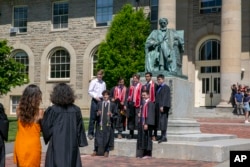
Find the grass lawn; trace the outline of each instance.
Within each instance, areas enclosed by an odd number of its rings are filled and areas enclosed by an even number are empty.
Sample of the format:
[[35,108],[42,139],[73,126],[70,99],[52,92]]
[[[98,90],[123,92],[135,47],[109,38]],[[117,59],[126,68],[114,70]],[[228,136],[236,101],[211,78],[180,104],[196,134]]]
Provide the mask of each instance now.
[[[11,117],[7,118],[9,119],[9,128],[8,137],[8,141],[6,142],[10,142],[15,141],[16,134],[17,130],[17,118],[15,117]],[[84,122],[85,131],[87,131],[89,122],[89,118],[83,118]]]

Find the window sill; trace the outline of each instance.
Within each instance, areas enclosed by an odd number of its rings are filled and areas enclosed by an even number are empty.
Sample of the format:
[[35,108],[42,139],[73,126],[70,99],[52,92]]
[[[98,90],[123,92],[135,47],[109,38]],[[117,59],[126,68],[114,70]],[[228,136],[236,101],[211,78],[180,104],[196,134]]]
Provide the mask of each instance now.
[[69,30],[68,28],[64,29],[66,28],[62,29],[53,29],[49,32],[51,33],[60,32],[65,32]]
[[10,36],[16,36],[27,35],[29,33],[27,32],[20,32],[22,33],[19,32],[17,33],[10,33]]
[[111,26],[96,26],[92,28],[99,29],[106,29],[110,27]]
[[45,82],[49,83],[53,83],[64,82],[68,82],[66,83],[70,82],[70,78],[50,78]]

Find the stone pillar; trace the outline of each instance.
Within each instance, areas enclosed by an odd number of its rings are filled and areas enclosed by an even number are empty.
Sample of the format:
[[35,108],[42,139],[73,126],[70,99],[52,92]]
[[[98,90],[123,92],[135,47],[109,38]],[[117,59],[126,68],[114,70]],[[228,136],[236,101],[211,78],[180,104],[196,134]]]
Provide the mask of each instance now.
[[159,20],[161,18],[167,18],[169,23],[168,24],[168,28],[175,29],[176,29],[176,0],[159,0],[158,3],[158,16]]
[[220,104],[217,105],[217,107],[231,107],[227,103],[229,100],[231,92],[230,88],[232,84],[240,83],[241,79],[241,36],[242,38],[241,31],[241,0],[222,0],[221,24],[221,64],[220,68],[221,72],[221,100]]

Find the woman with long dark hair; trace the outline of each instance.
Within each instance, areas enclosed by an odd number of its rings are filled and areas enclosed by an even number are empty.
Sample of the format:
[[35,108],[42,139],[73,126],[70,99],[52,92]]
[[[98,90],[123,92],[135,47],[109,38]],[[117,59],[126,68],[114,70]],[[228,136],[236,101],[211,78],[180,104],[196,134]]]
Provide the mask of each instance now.
[[26,87],[22,95],[18,106],[16,111],[18,120],[18,129],[15,142],[14,149],[14,161],[18,166],[33,167],[40,167],[41,159],[41,148],[40,135],[41,129],[39,123],[43,115],[43,111],[39,108],[42,101],[42,93],[39,87],[33,84]]

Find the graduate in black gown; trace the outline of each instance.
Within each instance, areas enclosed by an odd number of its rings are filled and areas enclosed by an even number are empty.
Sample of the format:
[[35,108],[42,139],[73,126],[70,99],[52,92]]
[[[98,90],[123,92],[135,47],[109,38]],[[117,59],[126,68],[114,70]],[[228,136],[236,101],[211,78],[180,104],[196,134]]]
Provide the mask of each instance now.
[[[149,93],[149,98],[151,102],[155,103],[155,94],[157,89],[157,85],[152,79],[152,74],[151,72],[147,72],[145,73],[145,77],[146,83],[142,86],[142,90],[147,90]],[[152,135],[152,140],[155,141],[156,141],[157,136]],[[152,132],[155,128],[151,129],[150,130],[151,135],[154,132]],[[157,135],[157,132],[156,133]]]
[[[170,93],[170,88],[164,82],[164,75],[160,74],[157,77],[158,87],[157,87],[155,103],[155,108],[156,108],[155,112],[156,124],[155,128],[159,130],[161,130],[161,135],[159,139],[158,138],[158,143],[165,142],[167,141],[166,132],[167,134],[168,118],[169,112],[171,104]],[[155,134],[153,135],[157,136],[156,130],[154,132]]]
[[110,95],[111,101],[115,103],[116,105],[116,111],[117,111],[115,115],[113,116],[114,120],[114,128],[117,129],[118,133],[118,139],[121,139],[122,137],[122,131],[125,131],[126,127],[126,113],[125,106],[128,94],[128,90],[126,86],[124,84],[124,78],[120,77],[118,80],[118,85],[112,88],[110,92]]
[[114,103],[109,100],[110,92],[107,90],[106,90],[102,92],[103,97],[103,101],[99,102],[98,105],[97,117],[96,130],[94,144],[94,151],[91,156],[102,155],[103,151],[104,153],[104,157],[108,157],[109,155],[109,151],[113,150],[114,148],[114,133],[113,120],[113,116],[116,111],[115,112],[116,107]]
[[137,130],[138,128],[138,112],[140,111],[141,101],[141,95],[142,85],[140,82],[140,75],[138,74],[134,74],[131,86],[129,88],[128,96],[126,105],[127,125],[127,129],[130,131],[128,136],[126,137],[129,139],[135,138],[134,137],[134,130]]
[[5,145],[4,140],[7,141],[8,137],[9,122],[5,113],[3,105],[0,102],[0,167],[5,167]]
[[140,112],[138,114],[138,129],[137,146],[136,157],[145,158],[151,157],[152,155],[153,144],[151,138],[152,138],[152,134],[150,132],[152,129],[155,123],[155,104],[151,101],[150,100],[149,91],[147,90],[142,90],[142,104]]
[[46,155],[45,164],[46,167],[82,167],[79,147],[83,147],[88,145],[84,127],[81,111],[79,107],[73,104],[75,99],[74,93],[71,87],[64,83],[59,83],[54,87],[53,91],[50,96],[50,100],[54,104],[45,111],[43,119],[41,123],[42,127],[42,131],[45,144],[49,144]]

